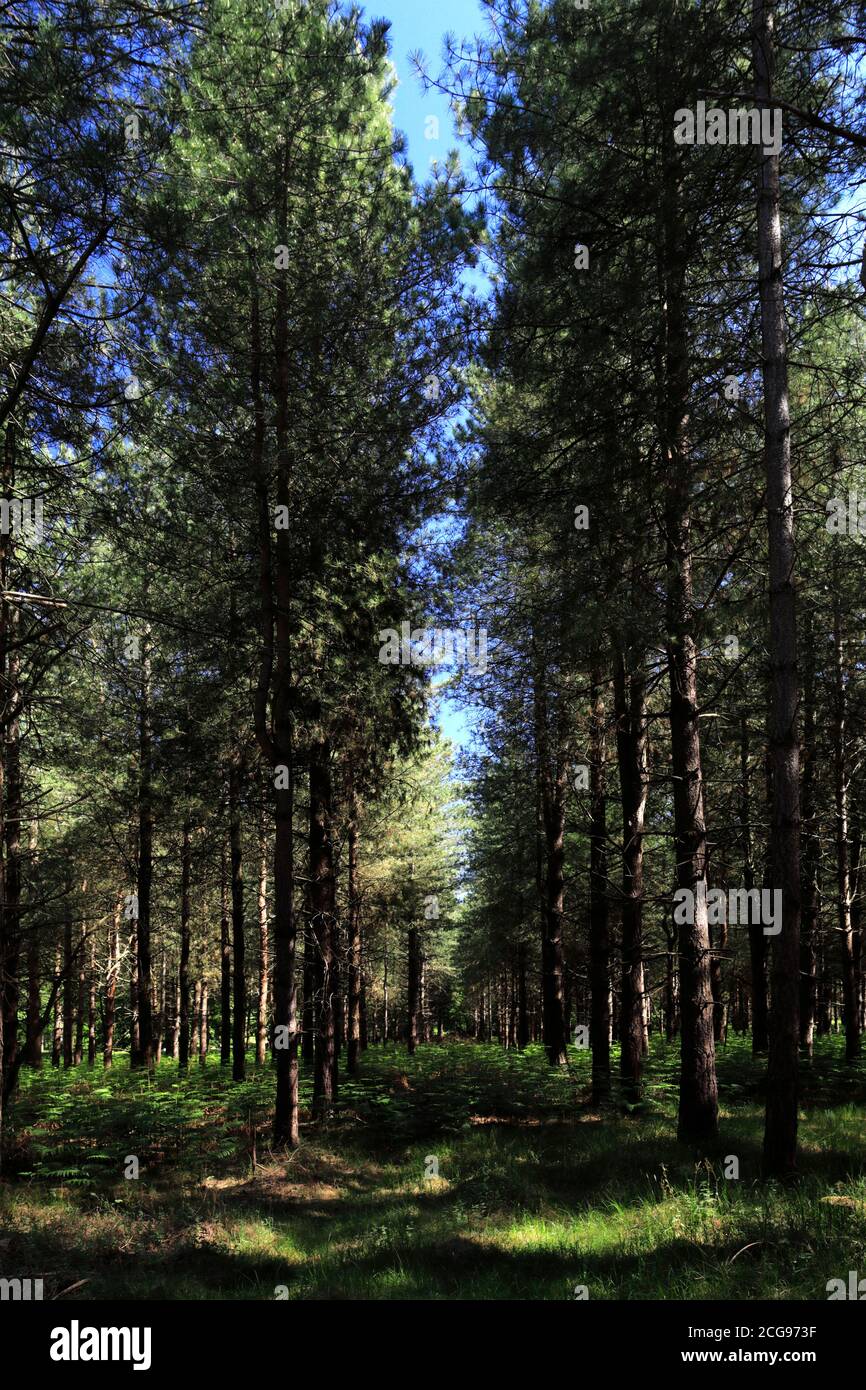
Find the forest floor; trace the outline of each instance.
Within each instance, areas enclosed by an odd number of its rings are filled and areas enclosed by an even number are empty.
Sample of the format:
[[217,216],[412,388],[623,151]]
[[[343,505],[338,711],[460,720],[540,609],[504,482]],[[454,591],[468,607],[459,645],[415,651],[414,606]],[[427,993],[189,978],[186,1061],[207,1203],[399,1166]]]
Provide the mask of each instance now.
[[[825,1038],[804,1071],[801,1117],[802,1179],[787,1189],[759,1181],[765,1063],[752,1063],[746,1040],[732,1039],[719,1052],[722,1139],[713,1155],[702,1160],[675,1140],[678,1052],[654,1040],[645,1105],[632,1113],[615,1104],[601,1113],[589,1104],[589,1054],[571,1050],[569,1070],[552,1075],[538,1046],[522,1054],[465,1042],[432,1043],[408,1059],[404,1047],[370,1048],[357,1079],[343,1078],[338,1112],[327,1124],[302,1123],[302,1147],[287,1159],[268,1152],[272,1080],[268,1067],[238,1086],[213,1059],[178,1084],[176,1063],[162,1062],[151,1084],[121,1061],[109,1073],[83,1068],[24,1074],[0,1194],[0,1276],[43,1277],[46,1298],[88,1299],[573,1299],[584,1285],[590,1299],[827,1299],[826,1282],[866,1268],[866,1063],[845,1067],[839,1038]],[[730,1154],[739,1159],[739,1179],[724,1177]],[[140,1160],[139,1178],[122,1177],[132,1155]]]

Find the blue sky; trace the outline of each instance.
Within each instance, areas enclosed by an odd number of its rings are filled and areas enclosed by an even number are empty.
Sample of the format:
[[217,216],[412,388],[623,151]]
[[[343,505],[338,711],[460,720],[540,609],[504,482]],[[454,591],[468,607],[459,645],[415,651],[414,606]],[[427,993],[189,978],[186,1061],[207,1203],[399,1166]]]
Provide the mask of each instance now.
[[[409,61],[409,54],[420,50],[426,58],[431,75],[438,76],[443,66],[442,57],[444,36],[450,32],[459,40],[487,30],[479,0],[439,0],[429,4],[422,0],[373,0],[365,6],[368,18],[379,17],[391,20],[391,55],[401,81],[394,97],[395,124],[408,138],[410,156],[418,179],[423,178],[432,156],[444,157],[448,149],[459,145],[446,96],[432,91],[425,95]],[[425,138],[425,123],[429,115],[439,117],[440,137],[437,141]]]
[[[431,76],[437,77],[444,67],[443,48],[445,34],[452,33],[458,41],[486,31],[487,25],[479,0],[437,0],[433,5],[421,0],[374,0],[365,6],[366,18],[388,18],[392,23],[390,34],[391,56],[399,77],[399,84],[393,96],[395,126],[407,136],[409,157],[417,180],[422,181],[429,176],[431,158],[444,159],[450,149],[458,148],[463,158],[468,158],[468,148],[457,135],[446,95],[432,90],[425,93],[408,55],[420,51],[427,61],[427,69]],[[472,711],[455,699],[443,699],[438,706],[438,721],[443,733],[459,746],[466,746],[472,739]],[[427,138],[433,128],[429,117],[438,118],[439,138]]]

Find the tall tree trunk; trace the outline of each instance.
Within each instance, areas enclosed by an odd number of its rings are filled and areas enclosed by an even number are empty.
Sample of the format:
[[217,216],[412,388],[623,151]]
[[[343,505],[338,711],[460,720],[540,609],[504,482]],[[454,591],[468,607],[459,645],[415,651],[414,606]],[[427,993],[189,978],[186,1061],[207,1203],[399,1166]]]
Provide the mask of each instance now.
[[60,944],[55,947],[54,964],[54,981],[56,988],[54,1007],[52,1046],[52,1067],[59,1068],[63,1059],[64,1043],[64,1012],[62,1004],[62,990],[60,983],[62,977],[63,961]]
[[804,707],[804,735],[802,783],[803,845],[802,887],[802,925],[800,959],[800,1044],[808,1057],[812,1057],[818,1006],[818,941],[820,902],[819,876],[820,864],[820,845],[817,800],[814,634],[811,615],[807,613],[805,635],[805,664],[803,689]]
[[96,937],[95,931],[91,933],[88,978],[88,1067],[94,1067],[96,1058]]
[[713,1023],[714,1039],[717,1044],[725,1039],[726,1027],[726,1008],[724,1000],[724,983],[722,971],[722,963],[728,943],[728,934],[727,921],[723,921],[718,928],[718,936],[716,940],[711,931],[711,940],[712,950],[710,966],[711,974],[711,989],[713,1000]]
[[238,761],[233,758],[229,776],[229,798],[230,820],[232,923],[233,970],[234,992],[234,1021],[232,1045],[233,1081],[245,1080],[246,1066],[246,1018],[247,1012],[245,958],[244,885],[243,880],[240,800],[242,770]]
[[[0,781],[0,794],[4,799],[2,811],[2,838],[5,854],[0,891],[0,1005],[3,1011],[3,1063],[0,1069],[0,1088],[7,1103],[18,1069],[18,1020],[20,993],[21,937],[21,837],[22,791],[19,720],[16,713],[19,702],[20,655],[17,646],[20,622],[18,608],[4,604],[6,615],[3,625],[4,641],[7,635],[11,650],[3,654],[4,695],[3,704],[5,742],[2,772],[5,788]],[[3,536],[5,547],[1,574],[6,574],[11,536]]]
[[[5,1094],[12,1067],[7,1067],[7,1051],[6,1030],[8,1006],[8,989],[7,960],[10,948],[7,924],[3,910],[6,895],[5,878],[5,854],[0,852],[0,1161],[2,1162],[4,1135]],[[15,442],[15,425],[11,422],[5,429],[2,468],[2,488],[6,505],[10,505],[14,488]],[[0,682],[5,685],[8,668],[10,606],[4,597],[0,601]],[[0,851],[4,847],[5,835],[3,823],[6,796],[5,739],[6,721],[0,722]],[[5,594],[9,579],[9,562],[13,541],[5,527],[0,537],[0,590]]]
[[[28,1066],[41,1069],[43,1058],[43,1025],[41,1000],[40,915],[36,920],[31,917],[27,941],[27,1004],[25,1059]],[[32,898],[38,902],[39,894],[39,824],[37,819],[32,819],[30,827],[29,845],[30,875],[32,890]]]
[[220,882],[221,898],[220,943],[220,1064],[226,1066],[230,1063],[232,1055],[231,1007],[232,990],[231,985],[231,968],[232,954],[230,930],[228,854],[224,843],[221,855],[221,877]]
[[315,1049],[315,999],[316,983],[315,950],[313,934],[308,922],[304,937],[303,986],[302,1055],[304,1062],[313,1063]]
[[530,1037],[528,1011],[527,986],[527,943],[521,940],[518,945],[518,1008],[517,1031],[517,1046],[521,1050],[528,1046]]
[[310,783],[309,867],[311,907],[311,923],[316,949],[316,1041],[313,1106],[315,1114],[326,1115],[337,1094],[337,1063],[335,1045],[335,1021],[334,998],[335,883],[332,838],[330,750],[326,742],[318,741],[311,746],[309,767]]
[[359,1034],[360,1050],[362,1054],[368,1047],[368,1023],[366,979],[363,967],[363,955],[360,983],[359,1020]]
[[[4,596],[0,602],[0,763],[0,895],[0,1147],[3,1139],[3,1116],[17,1073],[18,1022],[21,940],[20,905],[21,874],[20,853],[21,785],[19,716],[21,695],[20,689],[19,608],[5,599],[6,592],[11,586],[14,537],[7,526],[0,538],[0,591]],[[8,505],[14,494],[17,446],[17,426],[10,420],[5,427],[2,467],[2,494]]]
[[[296,955],[296,926],[294,914],[294,807],[295,763],[294,734],[289,705],[292,683],[292,550],[289,530],[277,530],[275,579],[277,652],[273,709],[273,755],[288,768],[288,790],[276,792],[275,888],[275,1024],[286,1025],[289,1045],[277,1059],[277,1090],[274,1128],[276,1141],[295,1146],[298,1142],[298,1075],[295,967]],[[292,513],[292,470],[289,443],[289,381],[290,373],[288,280],[283,275],[277,277],[275,334],[275,426],[277,450],[277,504]],[[269,545],[269,531],[263,532],[262,523],[269,520],[260,503],[260,535],[263,539],[262,587],[263,597],[263,630],[267,628],[266,643],[272,643],[273,610],[270,583],[270,557],[264,555],[264,544]],[[257,474],[267,491],[267,475],[259,442],[263,431],[264,417],[258,381],[259,366],[254,364]],[[281,211],[280,240],[287,244],[288,209],[285,191]],[[289,142],[282,149],[282,188],[288,189]],[[269,671],[273,663],[272,647],[266,652],[265,663]],[[266,568],[268,594],[264,598]],[[257,729],[262,719],[257,713]]]
[[664,1012],[666,1041],[672,1042],[679,1031],[679,981],[676,967],[678,955],[678,933],[676,927],[665,921],[665,927],[667,948],[665,958],[665,1007]]
[[73,1064],[74,1031],[75,1025],[75,981],[73,975],[73,963],[72,912],[73,908],[71,883],[67,877],[65,888],[64,921],[63,998],[63,1068],[71,1068]]
[[193,987],[193,1003],[191,1025],[191,1034],[190,1049],[192,1058],[199,1054],[200,1044],[201,995],[201,980],[195,979]]
[[684,304],[685,254],[679,163],[683,153],[671,148],[665,170],[659,245],[659,287],[662,306],[662,339],[658,362],[659,422],[663,473],[668,481],[665,500],[668,658],[671,746],[677,886],[690,892],[693,911],[682,914],[679,935],[679,986],[681,1033],[681,1058],[678,1133],[681,1140],[700,1144],[717,1137],[718,1107],[706,894],[707,845],[697,688],[697,650],[690,527],[691,465],[687,435],[689,412],[689,369]]
[[590,858],[589,913],[591,1000],[592,1102],[597,1105],[609,1099],[611,1087],[610,1062],[611,1014],[610,941],[607,880],[606,829],[606,718],[600,668],[594,664],[591,674],[590,756],[590,821],[589,840]]
[[133,917],[130,927],[129,945],[130,973],[129,987],[130,993],[130,1066],[140,1066],[141,1053],[139,1019],[139,968],[137,944],[137,922]]
[[178,1049],[179,1019],[179,1002],[177,973],[173,966],[166,981],[165,1000],[165,1032],[163,1054],[177,1061]]
[[335,1057],[339,1069],[339,1062],[344,1042],[345,1010],[343,992],[341,963],[344,951],[342,925],[335,906],[332,936],[332,993],[334,1012]]
[[348,848],[347,884],[348,900],[348,1011],[347,1072],[352,1075],[357,1073],[361,1033],[361,989],[362,967],[361,918],[358,885],[358,802],[353,783],[350,789],[349,817],[347,830]]
[[[429,995],[428,957],[426,951],[422,948],[420,958],[420,1006],[419,1019],[420,1041],[426,1044],[430,1041],[429,1024]],[[503,1020],[505,1017],[505,995],[503,984],[502,1005]]]
[[275,906],[274,911],[275,962],[274,985],[274,1025],[286,1027],[288,1046],[276,1050],[277,1086],[274,1127],[275,1143],[296,1147],[299,1141],[298,1118],[298,1080],[296,994],[294,978],[296,943],[296,932],[293,901],[294,883],[294,833],[293,828],[294,784],[291,778],[288,789],[276,791],[276,816],[274,870]]
[[614,689],[617,737],[617,747],[622,813],[623,861],[621,1028],[621,1074],[626,1101],[637,1103],[641,1099],[643,1047],[645,1030],[642,943],[643,915],[643,850],[648,781],[648,737],[645,678],[639,671],[627,672],[623,652],[615,652]]
[[555,751],[550,747],[548,697],[540,662],[536,657],[534,677],[535,744],[539,802],[539,836],[537,877],[542,909],[542,1005],[544,1044],[548,1060],[554,1066],[565,1065],[567,1060],[564,1016],[562,935],[564,898],[564,842],[566,773],[559,739]]
[[[768,971],[767,942],[761,923],[750,922],[748,928],[752,1005],[752,1056],[758,1056],[767,1054],[769,1044],[768,1025]],[[740,802],[739,815],[742,840],[743,866],[743,886],[750,893],[754,886],[755,876],[751,823],[751,810],[749,756],[749,736],[747,711],[743,710],[740,717]]]
[[267,873],[267,847],[264,811],[262,806],[259,815],[259,872],[257,902],[259,933],[259,977],[256,1028],[256,1066],[263,1066],[266,1061],[268,1023],[269,951],[268,932]]
[[[295,752],[290,702],[292,687],[292,555],[288,529],[277,529],[275,568],[272,555],[268,468],[264,459],[265,409],[262,388],[262,356],[259,292],[254,252],[250,253],[251,318],[250,323],[250,363],[254,421],[252,460],[258,517],[261,656],[254,705],[256,739],[268,764],[275,770],[274,909],[274,1049],[276,1053],[276,1088],[273,1131],[275,1145],[295,1147],[299,1140],[297,1007],[295,978],[296,924],[294,909],[294,814]],[[292,504],[292,473],[289,446],[289,407],[288,290],[285,276],[277,277],[274,347],[275,426],[277,450],[277,504],[289,516]],[[287,241],[287,201],[284,195],[280,211],[282,240]],[[288,145],[281,156],[283,189],[288,179]]]
[[860,1056],[860,1010],[851,904],[850,857],[848,812],[847,701],[844,643],[839,592],[840,578],[837,559],[833,568],[834,712],[833,725],[833,756],[838,925],[841,953],[843,1004],[847,1061],[853,1061]]
[[199,1062],[205,1063],[209,1046],[209,982],[205,979],[200,981],[199,990],[199,1009],[200,1007],[198,1038],[199,1044]]
[[180,973],[179,968],[174,978],[175,997],[174,1018],[174,1029],[171,1054],[172,1059],[179,1062],[180,1054],[181,1012],[181,998]]
[[[151,705],[151,628],[146,624],[142,640],[142,670],[139,709],[139,813],[137,894],[138,904],[137,943],[137,964],[139,1047],[131,1058],[132,1064],[151,1068],[154,1058],[153,1027],[151,1006],[152,990],[151,965],[151,891],[153,867],[153,832],[152,777],[153,739]],[[149,589],[145,589],[145,606],[149,600]]]
[[851,853],[850,860],[852,932],[855,984],[855,1006],[857,1010],[859,1022],[858,1027],[861,1034],[866,1026],[866,990],[864,990],[863,958],[861,873],[862,861],[862,829],[859,810],[855,808],[852,813],[851,824]]
[[188,1070],[190,1055],[190,977],[189,973],[191,945],[191,819],[188,810],[183,821],[181,860],[181,905],[179,979],[179,1028],[178,1053],[179,1071]]
[[108,928],[106,988],[105,994],[104,1012],[103,1065],[105,1069],[111,1068],[113,1064],[116,1018],[116,1000],[119,965],[119,945],[123,895],[118,893]]
[[[83,923],[76,950],[77,964],[77,996],[74,1047],[74,1066],[80,1065],[83,1059],[83,1048],[85,1017],[85,1003],[87,991],[86,986],[87,979],[85,946],[87,938],[87,926]],[[82,897],[84,897],[85,884],[82,889]]]
[[408,988],[407,1011],[408,1018],[407,1029],[407,1042],[409,1055],[415,1054],[418,1038],[419,974],[418,928],[413,925],[408,929]]
[[155,1063],[158,1065],[162,1057],[167,1015],[166,990],[166,969],[167,965],[165,948],[163,944],[160,951],[160,964],[158,990],[156,986],[152,1012],[153,1020],[153,1039]]
[[[779,155],[771,152],[760,156],[758,211],[758,256],[764,399],[764,445],[769,546],[770,627],[769,649],[772,681],[770,752],[773,770],[773,819],[771,836],[774,886],[782,891],[782,924],[772,948],[772,1002],[763,1167],[766,1176],[789,1176],[797,1166],[799,1032],[800,831],[797,643],[795,581],[795,547],[787,357],[787,325],[783,286]],[[753,0],[753,58],[756,100],[763,109],[772,106],[775,45],[772,0]]]

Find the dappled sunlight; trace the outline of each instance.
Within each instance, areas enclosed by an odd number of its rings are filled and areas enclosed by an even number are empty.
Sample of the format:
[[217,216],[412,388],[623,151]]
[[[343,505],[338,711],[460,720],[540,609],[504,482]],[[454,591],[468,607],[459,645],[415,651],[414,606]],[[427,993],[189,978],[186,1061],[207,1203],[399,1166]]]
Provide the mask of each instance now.
[[[576,1103],[571,1078],[550,1072],[538,1048],[518,1058],[494,1047],[461,1043],[422,1050],[395,1069],[393,1057],[371,1048],[345,1102],[325,1124],[305,1119],[298,1151],[270,1154],[263,1110],[254,1168],[249,1130],[238,1119],[254,1110],[267,1078],[255,1077],[240,1092],[218,1068],[201,1071],[181,1103],[170,1070],[158,1070],[153,1090],[142,1092],[139,1078],[118,1068],[94,1112],[89,1078],[41,1077],[36,1088],[54,1112],[50,1163],[34,1125],[31,1174],[0,1186],[0,1262],[10,1256],[57,1291],[87,1279],[72,1301],[121,1289],[137,1297],[156,1281],[169,1297],[273,1298],[279,1286],[287,1298],[571,1298],[574,1285],[591,1282],[596,1297],[814,1297],[821,1274],[866,1258],[866,1185],[860,1101],[851,1097],[852,1078],[826,1048],[814,1065],[823,1071],[823,1104],[809,1104],[802,1129],[803,1179],[791,1189],[759,1182],[761,1111],[746,1097],[757,1073],[746,1047],[731,1044],[720,1061],[721,1084],[732,1116],[714,1153],[698,1158],[672,1136],[675,1099],[665,1089],[670,1057],[663,1051],[648,1063],[648,1080],[657,1098],[643,1115]],[[143,1151],[157,1155],[134,1182],[109,1176],[104,1155],[116,1155],[115,1174],[130,1146],[131,1097],[147,1101],[136,1121]],[[19,1109],[22,1154],[29,1144],[27,1089]],[[77,1141],[84,1119],[98,1126],[98,1144]],[[725,1178],[726,1154],[740,1155],[740,1179]],[[178,1133],[186,1114],[195,1136]]]

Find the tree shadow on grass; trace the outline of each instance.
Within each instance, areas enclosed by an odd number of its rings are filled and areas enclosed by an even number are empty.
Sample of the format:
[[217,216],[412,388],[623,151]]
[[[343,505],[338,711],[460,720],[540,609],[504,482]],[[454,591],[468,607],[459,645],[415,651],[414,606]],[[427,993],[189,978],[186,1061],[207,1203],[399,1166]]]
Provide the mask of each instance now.
[[[720,1297],[731,1300],[772,1296],[772,1289],[784,1286],[794,1257],[803,1257],[801,1231],[767,1226],[758,1212],[739,1221],[736,1232],[720,1232],[716,1243],[669,1237],[647,1250],[628,1250],[615,1245],[603,1250],[561,1246],[503,1245],[509,1238],[494,1222],[477,1222],[471,1231],[442,1229],[462,1194],[456,1191],[341,1198],[331,1204],[333,1220],[312,1221],[314,1204],[286,1210],[276,1216],[276,1239],[290,1234],[296,1243],[293,1255],[198,1241],[178,1229],[160,1247],[117,1252],[109,1257],[86,1238],[75,1239],[60,1229],[39,1232],[38,1242],[18,1236],[0,1274],[45,1278],[48,1299],[80,1280],[89,1281],[63,1298],[70,1303],[98,1299],[273,1299],[282,1285],[290,1298],[339,1300],[411,1298],[432,1299],[571,1299],[575,1286],[586,1285],[590,1298],[658,1298],[675,1289],[682,1298]],[[866,1247],[866,1223],[833,1207],[820,1225],[829,1240],[807,1256],[817,1298],[823,1298],[826,1279],[852,1250],[852,1219]],[[240,1201],[230,1213],[262,1217],[261,1205]],[[219,1231],[222,1212],[217,1206],[209,1223]],[[811,1297],[801,1284],[798,1296]]]

